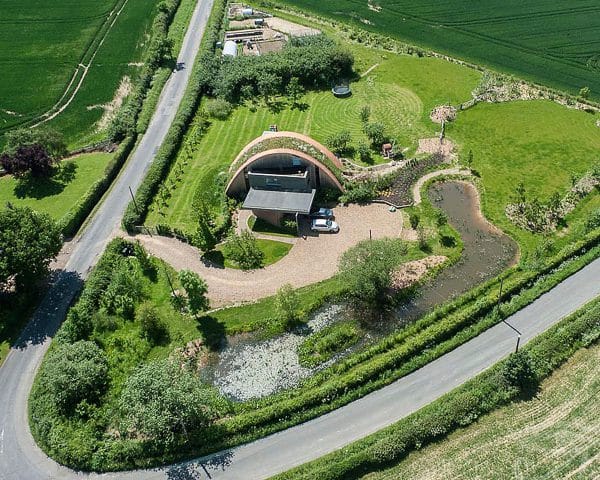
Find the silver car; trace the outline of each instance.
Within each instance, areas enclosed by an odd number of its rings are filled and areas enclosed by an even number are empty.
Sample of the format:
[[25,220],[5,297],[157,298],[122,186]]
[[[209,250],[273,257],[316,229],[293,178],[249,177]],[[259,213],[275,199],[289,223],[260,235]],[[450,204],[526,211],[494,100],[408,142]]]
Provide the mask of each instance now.
[[330,219],[319,218],[312,220],[311,227],[312,231],[337,233],[339,231],[339,225],[334,221]]

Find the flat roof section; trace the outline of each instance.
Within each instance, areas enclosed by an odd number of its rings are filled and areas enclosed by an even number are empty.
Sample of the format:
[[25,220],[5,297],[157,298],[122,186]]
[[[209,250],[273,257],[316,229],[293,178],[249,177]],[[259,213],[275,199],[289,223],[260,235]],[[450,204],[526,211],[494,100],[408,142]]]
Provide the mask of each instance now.
[[309,215],[316,192],[315,188],[308,192],[280,191],[256,189],[250,188],[243,205],[243,209],[258,210],[268,210],[295,213],[308,214]]

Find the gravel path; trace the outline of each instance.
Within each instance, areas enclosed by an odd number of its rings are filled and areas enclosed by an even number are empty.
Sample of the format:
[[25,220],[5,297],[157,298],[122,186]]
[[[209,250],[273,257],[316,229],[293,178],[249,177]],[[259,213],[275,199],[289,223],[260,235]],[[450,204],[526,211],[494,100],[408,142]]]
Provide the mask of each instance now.
[[412,189],[412,193],[414,201],[414,205],[420,204],[422,200],[421,195],[421,190],[424,184],[431,179],[439,176],[450,175],[471,175],[470,170],[463,169],[463,170],[455,167],[436,171],[429,173],[420,178],[414,185]]
[[240,270],[215,267],[202,261],[199,250],[174,238],[156,236],[138,235],[134,238],[140,241],[152,255],[159,257],[173,266],[176,270],[187,269],[195,271],[208,283],[211,306],[216,307],[251,301],[275,294],[282,285],[289,283],[296,288],[318,282],[331,277],[337,272],[338,261],[341,254],[362,240],[368,239],[370,230],[373,238],[399,237],[402,231],[402,214],[389,212],[387,205],[375,204],[368,205],[353,205],[335,208],[336,220],[340,225],[340,232],[336,234],[317,234],[309,231],[306,224],[303,228],[303,234],[284,258],[274,264],[261,269],[245,272]]

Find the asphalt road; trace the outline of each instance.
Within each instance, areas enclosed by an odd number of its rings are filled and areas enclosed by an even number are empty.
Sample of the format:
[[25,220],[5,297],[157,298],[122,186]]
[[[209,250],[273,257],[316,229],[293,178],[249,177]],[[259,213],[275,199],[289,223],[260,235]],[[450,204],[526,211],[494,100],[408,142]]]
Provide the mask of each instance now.
[[195,58],[212,8],[213,0],[200,0],[194,11],[177,61],[184,63],[184,69],[172,74],[164,88],[155,113],[147,131],[110,191],[85,227],[73,246],[65,270],[55,273],[55,280],[32,319],[0,370],[0,479],[23,479],[27,480],[70,477],[70,472],[49,461],[34,444],[27,426],[26,409],[28,394],[38,366],[49,345],[50,338],[55,332],[64,318],[68,306],[81,287],[82,282],[103,251],[112,234],[119,226],[125,208],[130,198],[129,187],[135,192],[143,179],[173,120],[187,85]]

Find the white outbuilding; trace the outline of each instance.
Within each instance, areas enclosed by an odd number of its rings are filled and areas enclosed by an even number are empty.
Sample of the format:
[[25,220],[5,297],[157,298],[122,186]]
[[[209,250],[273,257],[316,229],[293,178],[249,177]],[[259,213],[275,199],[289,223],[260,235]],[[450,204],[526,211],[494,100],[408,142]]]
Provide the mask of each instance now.
[[227,40],[224,45],[222,55],[225,56],[236,57],[237,55],[237,45],[235,41],[231,40]]

